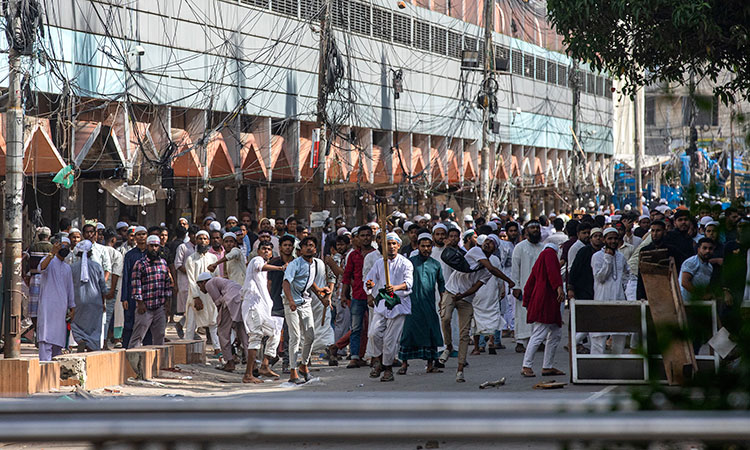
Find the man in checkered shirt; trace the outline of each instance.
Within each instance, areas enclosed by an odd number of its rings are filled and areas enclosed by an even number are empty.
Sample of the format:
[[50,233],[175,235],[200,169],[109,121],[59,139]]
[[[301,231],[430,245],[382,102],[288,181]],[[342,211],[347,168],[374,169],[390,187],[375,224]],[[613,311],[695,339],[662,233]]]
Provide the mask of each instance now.
[[135,263],[132,270],[131,295],[136,302],[136,309],[134,325],[129,348],[140,347],[147,330],[151,331],[153,345],[163,345],[165,334],[166,321],[165,304],[172,297],[173,283],[167,263],[164,259],[159,257],[159,252],[161,243],[158,236],[153,235],[148,237],[146,255]]

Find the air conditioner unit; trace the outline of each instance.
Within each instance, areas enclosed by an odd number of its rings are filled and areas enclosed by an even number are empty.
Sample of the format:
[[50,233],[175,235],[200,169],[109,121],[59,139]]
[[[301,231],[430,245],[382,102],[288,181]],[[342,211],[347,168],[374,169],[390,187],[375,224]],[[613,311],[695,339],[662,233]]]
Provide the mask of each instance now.
[[461,66],[464,68],[475,68],[479,66],[479,55],[478,51],[468,50],[463,50],[462,55]]
[[509,59],[501,56],[496,55],[494,59],[495,69],[497,71],[503,72],[507,72],[509,69]]

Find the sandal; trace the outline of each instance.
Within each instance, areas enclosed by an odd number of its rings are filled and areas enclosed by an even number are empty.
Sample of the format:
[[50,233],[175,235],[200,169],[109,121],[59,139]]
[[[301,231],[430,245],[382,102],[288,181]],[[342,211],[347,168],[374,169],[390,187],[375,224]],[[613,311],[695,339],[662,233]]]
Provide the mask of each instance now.
[[382,382],[390,382],[395,380],[393,373],[391,370],[387,370],[385,371],[384,371],[383,375],[380,380]]
[[434,366],[431,368],[426,370],[426,373],[443,373],[443,371],[438,368]]
[[546,369],[542,369],[542,376],[562,376],[566,374],[562,371],[556,368],[550,368]]
[[407,373],[408,365],[404,366],[401,366],[397,372],[400,375],[404,375]]
[[474,350],[469,354],[474,355],[480,355],[480,350],[476,349]]

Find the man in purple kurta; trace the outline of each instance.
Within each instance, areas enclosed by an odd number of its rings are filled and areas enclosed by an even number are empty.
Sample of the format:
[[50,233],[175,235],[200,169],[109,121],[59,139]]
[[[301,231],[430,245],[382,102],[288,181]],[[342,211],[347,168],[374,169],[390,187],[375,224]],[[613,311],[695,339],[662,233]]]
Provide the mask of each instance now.
[[63,261],[69,253],[69,247],[70,241],[66,238],[62,238],[62,242],[55,243],[51,252],[46,255],[40,263],[41,282],[37,323],[37,335],[40,361],[49,361],[55,356],[61,354],[61,350],[65,346],[67,334],[66,315],[69,309],[72,317],[75,309],[74,290],[71,267]]
[[217,332],[223,357],[226,363],[218,369],[230,372],[234,370],[236,362],[232,356],[231,333],[233,329],[240,340],[242,347],[242,353],[246,352],[248,344],[248,338],[241,312],[242,298],[240,294],[241,286],[237,283],[226,278],[212,277],[209,272],[199,274],[197,281],[200,291],[210,295],[217,308]]

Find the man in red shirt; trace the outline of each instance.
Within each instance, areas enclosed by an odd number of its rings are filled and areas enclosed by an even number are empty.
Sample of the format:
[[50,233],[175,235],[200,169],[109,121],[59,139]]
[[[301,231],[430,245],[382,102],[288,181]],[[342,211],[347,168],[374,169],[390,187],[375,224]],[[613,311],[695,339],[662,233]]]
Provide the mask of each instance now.
[[350,346],[351,360],[347,368],[366,367],[367,363],[360,359],[360,348],[363,340],[362,327],[368,310],[367,303],[367,296],[364,290],[363,276],[364,257],[375,249],[371,245],[373,236],[371,227],[361,226],[356,231],[358,246],[350,255],[343,276],[342,304],[349,307],[352,315]]

